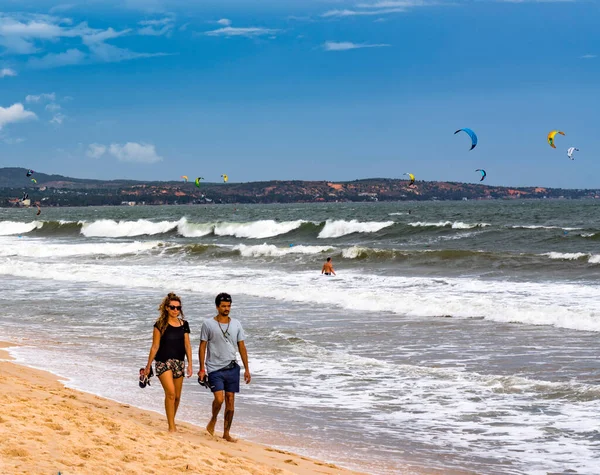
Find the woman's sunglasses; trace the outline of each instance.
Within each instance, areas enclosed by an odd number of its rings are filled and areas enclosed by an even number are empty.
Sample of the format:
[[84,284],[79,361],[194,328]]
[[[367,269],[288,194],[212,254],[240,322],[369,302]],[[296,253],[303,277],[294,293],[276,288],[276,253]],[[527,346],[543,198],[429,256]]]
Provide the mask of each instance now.
[[167,309],[168,308],[172,310],[176,310],[180,311],[182,308],[182,306],[167,305]]

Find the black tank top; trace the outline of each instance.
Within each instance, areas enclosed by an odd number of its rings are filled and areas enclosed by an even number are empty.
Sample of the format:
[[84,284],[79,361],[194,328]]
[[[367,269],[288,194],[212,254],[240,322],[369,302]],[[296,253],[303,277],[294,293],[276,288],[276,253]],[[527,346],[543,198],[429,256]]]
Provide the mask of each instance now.
[[[170,359],[184,360],[185,356],[185,333],[190,333],[189,323],[184,319],[182,325],[178,327],[175,327],[169,324],[161,336],[159,349],[154,359],[159,362],[165,362]],[[157,324],[155,323],[154,327],[157,328]]]

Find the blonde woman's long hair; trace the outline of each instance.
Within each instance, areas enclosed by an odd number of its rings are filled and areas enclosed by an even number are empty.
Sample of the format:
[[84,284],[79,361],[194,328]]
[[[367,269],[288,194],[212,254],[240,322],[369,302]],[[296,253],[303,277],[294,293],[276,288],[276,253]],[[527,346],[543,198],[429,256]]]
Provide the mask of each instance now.
[[[157,329],[158,329],[162,335],[166,329],[168,325],[169,314],[167,307],[171,301],[177,301],[181,304],[181,298],[175,293],[171,292],[166,296],[158,307],[158,309],[160,314],[156,322]],[[183,320],[184,316],[183,310],[180,310],[179,318]]]

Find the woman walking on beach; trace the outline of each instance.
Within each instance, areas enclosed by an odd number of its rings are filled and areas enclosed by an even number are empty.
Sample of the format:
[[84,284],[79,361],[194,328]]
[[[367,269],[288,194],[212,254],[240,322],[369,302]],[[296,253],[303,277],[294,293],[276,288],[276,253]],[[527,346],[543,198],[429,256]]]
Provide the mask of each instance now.
[[190,330],[188,322],[183,319],[184,316],[180,297],[173,293],[169,293],[163,300],[158,308],[161,314],[154,325],[153,338],[147,365],[144,371],[147,377],[150,373],[152,361],[156,361],[156,373],[163,387],[165,394],[165,409],[168,422],[168,432],[176,432],[175,417],[180,400],[185,366],[184,360],[186,356],[188,361],[187,374],[188,379],[193,375],[191,353],[191,348],[189,336]]

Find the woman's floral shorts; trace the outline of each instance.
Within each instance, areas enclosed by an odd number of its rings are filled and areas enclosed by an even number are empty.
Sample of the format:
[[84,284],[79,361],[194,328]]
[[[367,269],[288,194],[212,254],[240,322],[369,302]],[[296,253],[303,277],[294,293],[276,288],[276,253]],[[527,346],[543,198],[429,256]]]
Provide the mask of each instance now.
[[176,379],[180,378],[184,376],[184,361],[182,360],[170,359],[165,362],[156,361],[155,367],[157,376],[159,376],[166,371],[171,370],[173,374],[173,378]]

